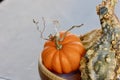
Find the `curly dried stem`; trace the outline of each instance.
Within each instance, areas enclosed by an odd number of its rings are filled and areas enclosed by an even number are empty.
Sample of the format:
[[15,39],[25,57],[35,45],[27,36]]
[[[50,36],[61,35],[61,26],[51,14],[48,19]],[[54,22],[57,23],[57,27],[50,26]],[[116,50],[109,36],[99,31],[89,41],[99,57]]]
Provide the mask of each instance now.
[[60,40],[61,41],[63,41],[68,32],[75,28],[78,28],[83,26],[85,24],[80,24],[82,25],[73,26],[65,32],[63,36]]
[[42,17],[43,24],[43,28],[42,31],[40,30],[38,24],[39,22],[34,20],[33,18],[33,23],[36,25],[37,29],[40,33],[40,38],[44,39],[45,40],[50,40],[48,39],[43,37],[43,33],[44,33],[46,27],[46,23],[44,17]]

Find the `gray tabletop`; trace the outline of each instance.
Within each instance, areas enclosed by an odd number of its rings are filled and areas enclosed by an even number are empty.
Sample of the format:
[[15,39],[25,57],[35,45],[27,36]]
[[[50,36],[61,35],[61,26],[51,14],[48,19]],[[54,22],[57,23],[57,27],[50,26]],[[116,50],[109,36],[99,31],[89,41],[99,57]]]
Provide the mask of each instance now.
[[[70,32],[72,32],[78,35],[81,35],[93,29],[100,28],[99,19],[97,15],[96,14],[96,5],[97,5],[103,0],[97,0],[99,1],[93,0],[4,0],[0,5],[0,80],[40,80],[40,78],[38,72],[38,60],[39,56],[42,51],[43,47],[43,45],[45,41],[40,38],[40,33],[37,31],[35,26],[32,21],[33,19],[38,20],[39,20],[40,29],[44,28],[42,22],[41,18],[44,17],[46,22],[46,29],[43,36],[47,37],[50,33],[54,33],[55,32],[53,23],[51,22],[54,20],[58,20],[60,24],[58,28],[60,32],[60,30],[65,30],[69,28],[70,26],[74,25],[78,25],[82,23],[85,25],[79,29],[75,29]],[[117,7],[116,12],[120,19],[120,2],[119,2]]]

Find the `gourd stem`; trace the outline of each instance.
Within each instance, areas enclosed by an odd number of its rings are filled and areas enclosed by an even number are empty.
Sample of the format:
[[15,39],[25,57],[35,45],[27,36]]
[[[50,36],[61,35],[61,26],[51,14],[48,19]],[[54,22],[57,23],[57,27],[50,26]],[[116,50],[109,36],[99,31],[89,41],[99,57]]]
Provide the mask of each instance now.
[[55,36],[55,41],[56,47],[59,51],[62,47],[62,46],[63,45],[59,44],[60,38],[60,34],[57,32]]
[[56,43],[56,47],[59,51],[62,47],[62,45],[58,43],[57,39],[55,43]]
[[75,26],[73,26],[65,32],[62,38],[60,38],[60,35],[58,31],[55,36],[55,41],[56,47],[58,50],[62,48],[62,46],[63,45],[59,44],[59,42],[64,40],[64,39],[67,34],[67,32],[68,32],[74,28],[77,28],[83,26],[83,24]]

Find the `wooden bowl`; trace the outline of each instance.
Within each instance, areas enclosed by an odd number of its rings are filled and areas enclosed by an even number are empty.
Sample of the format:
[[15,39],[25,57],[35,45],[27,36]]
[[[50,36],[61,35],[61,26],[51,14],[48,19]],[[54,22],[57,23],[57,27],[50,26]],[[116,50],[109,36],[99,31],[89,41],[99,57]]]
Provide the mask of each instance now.
[[67,74],[57,74],[50,71],[42,64],[42,62],[41,58],[39,58],[38,65],[39,72],[41,79],[42,80],[80,80],[80,71],[78,70],[74,72]]

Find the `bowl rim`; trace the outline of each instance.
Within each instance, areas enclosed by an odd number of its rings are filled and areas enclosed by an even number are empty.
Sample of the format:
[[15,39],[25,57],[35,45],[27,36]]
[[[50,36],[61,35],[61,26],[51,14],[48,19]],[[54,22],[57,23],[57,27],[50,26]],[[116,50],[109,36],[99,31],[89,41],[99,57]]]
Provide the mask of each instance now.
[[65,79],[60,77],[50,71],[43,65],[42,60],[41,53],[40,56],[38,60],[38,65],[39,75],[41,71],[45,76],[46,76],[52,80],[67,80]]

